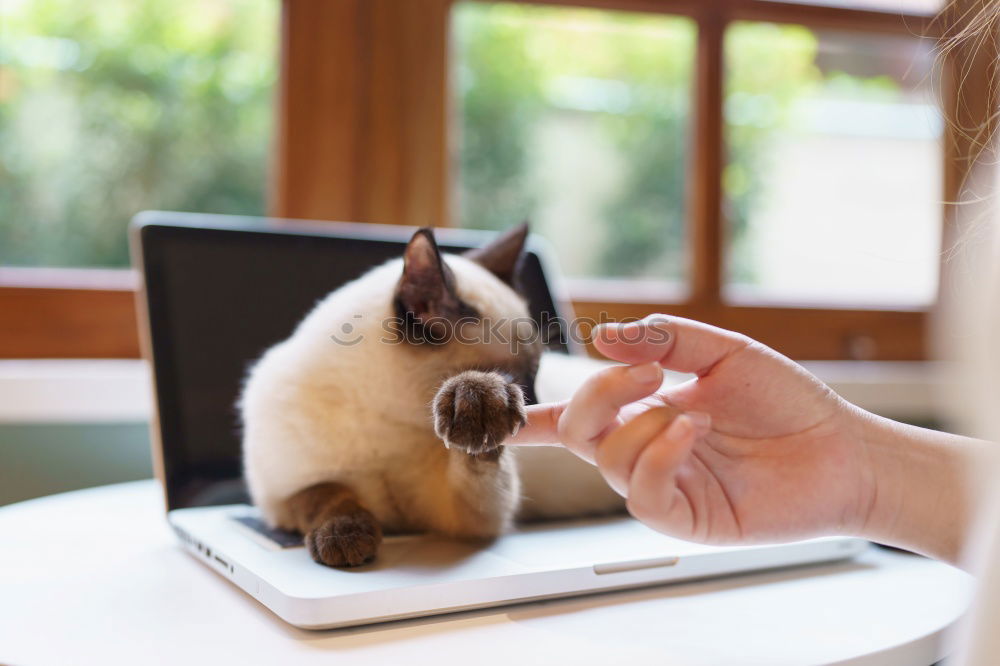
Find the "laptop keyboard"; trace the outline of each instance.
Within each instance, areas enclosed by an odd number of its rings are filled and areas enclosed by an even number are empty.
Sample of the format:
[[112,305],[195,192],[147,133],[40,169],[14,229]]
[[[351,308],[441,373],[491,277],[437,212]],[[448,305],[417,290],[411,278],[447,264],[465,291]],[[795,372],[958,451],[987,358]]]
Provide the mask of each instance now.
[[240,523],[273,542],[281,548],[291,548],[303,546],[303,537],[300,533],[269,527],[260,517],[249,515],[244,515],[240,516],[232,516],[233,520]]

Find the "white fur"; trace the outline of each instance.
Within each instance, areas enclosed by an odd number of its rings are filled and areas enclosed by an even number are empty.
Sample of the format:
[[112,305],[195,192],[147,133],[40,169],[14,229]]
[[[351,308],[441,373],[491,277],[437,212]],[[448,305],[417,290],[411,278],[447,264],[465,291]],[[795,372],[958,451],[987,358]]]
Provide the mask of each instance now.
[[[514,456],[504,454],[492,475],[487,475],[462,452],[448,451],[434,434],[429,404],[442,381],[466,368],[510,361],[512,353],[502,341],[474,345],[450,344],[444,348],[388,343],[392,336],[384,323],[393,317],[392,296],[403,267],[398,259],[374,269],[326,297],[305,318],[290,338],[267,351],[251,372],[242,398],[245,474],[254,501],[270,524],[291,528],[292,522],[283,509],[283,501],[298,491],[323,481],[337,481],[350,486],[387,531],[434,531],[467,536],[492,536],[507,528],[520,501],[521,489]],[[530,516],[568,515],[605,511],[621,505],[593,469],[562,450],[519,450]],[[458,295],[490,321],[510,321],[529,317],[523,302],[512,290],[479,265],[461,257],[446,255],[446,261],[455,275]],[[343,341],[357,340],[354,344],[337,344],[332,335]]]

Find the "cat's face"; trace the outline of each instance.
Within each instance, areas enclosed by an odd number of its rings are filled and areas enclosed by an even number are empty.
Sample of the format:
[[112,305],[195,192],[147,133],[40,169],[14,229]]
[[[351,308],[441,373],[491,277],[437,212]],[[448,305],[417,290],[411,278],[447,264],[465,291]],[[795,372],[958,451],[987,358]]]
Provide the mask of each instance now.
[[505,371],[531,394],[541,348],[524,300],[517,291],[517,277],[523,257],[528,228],[523,224],[508,231],[486,246],[468,252],[461,256],[442,256],[431,229],[418,229],[408,244],[403,257],[403,268],[394,293],[394,308],[404,343],[470,360],[469,365]]

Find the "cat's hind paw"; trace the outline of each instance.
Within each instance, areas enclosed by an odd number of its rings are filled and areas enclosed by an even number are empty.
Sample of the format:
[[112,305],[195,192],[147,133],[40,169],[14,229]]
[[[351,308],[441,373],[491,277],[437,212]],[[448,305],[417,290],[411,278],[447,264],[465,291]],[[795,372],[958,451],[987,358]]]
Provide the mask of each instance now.
[[456,448],[478,458],[495,459],[499,456],[501,443],[527,422],[524,397],[521,387],[497,372],[465,371],[445,381],[435,396],[432,407],[436,434],[451,448]]

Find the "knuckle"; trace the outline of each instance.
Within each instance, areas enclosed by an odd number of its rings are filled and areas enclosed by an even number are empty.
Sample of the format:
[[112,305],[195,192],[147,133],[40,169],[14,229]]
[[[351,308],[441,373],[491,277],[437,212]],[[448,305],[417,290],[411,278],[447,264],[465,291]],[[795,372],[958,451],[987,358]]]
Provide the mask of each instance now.
[[560,418],[557,425],[557,433],[561,442],[568,445],[576,445],[582,443],[584,438],[582,434],[578,423],[572,418],[572,414],[567,410]]
[[624,436],[628,435],[619,429],[595,442],[593,459],[603,476],[610,474],[614,475],[619,474],[623,464],[623,456],[627,455],[630,443]]
[[740,348],[755,351],[760,351],[766,348],[763,344],[752,338],[742,333],[734,332],[732,334],[735,342]]
[[597,466],[601,472],[603,474],[612,467],[613,459],[606,439],[597,443],[594,454],[594,459]]

